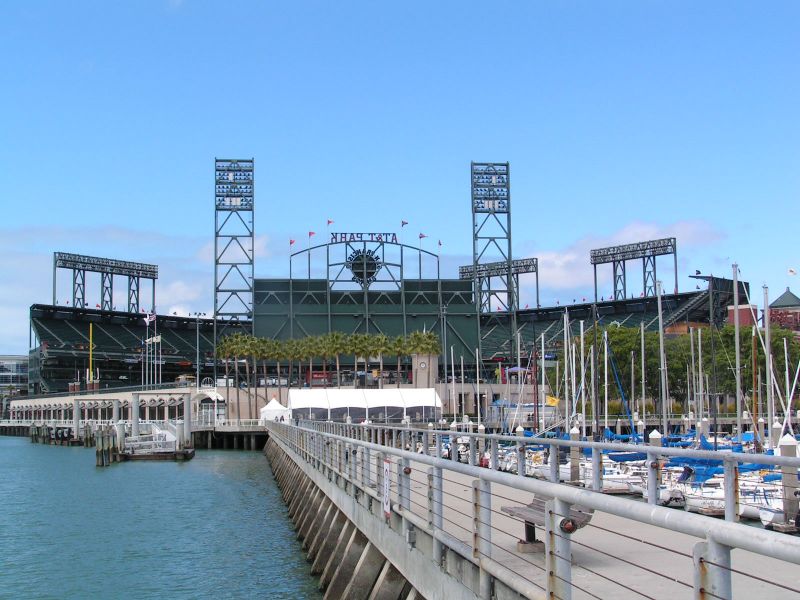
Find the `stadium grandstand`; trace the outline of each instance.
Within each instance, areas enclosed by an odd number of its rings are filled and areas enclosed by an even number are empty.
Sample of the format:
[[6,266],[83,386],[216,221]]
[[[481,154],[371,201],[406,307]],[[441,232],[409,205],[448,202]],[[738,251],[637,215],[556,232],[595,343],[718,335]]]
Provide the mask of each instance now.
[[213,320],[161,315],[148,327],[145,322],[145,314],[37,304],[30,307],[30,322],[34,344],[29,355],[29,393],[48,393],[68,390],[71,383],[84,382],[89,365],[90,339],[89,327],[92,323],[93,364],[99,376],[99,388],[107,388],[140,385],[142,381],[142,360],[146,339],[156,333],[161,336],[160,366],[162,382],[174,382],[179,376],[196,377],[197,357],[200,356],[201,378],[213,376]]
[[[477,366],[489,380],[500,362],[510,366],[529,360],[545,343],[545,359],[552,360],[563,344],[565,312],[572,335],[577,335],[582,324],[589,330],[597,318],[598,325],[658,329],[658,302],[660,296],[665,334],[678,335],[699,324],[722,323],[733,296],[733,280],[696,274],[705,284],[690,292],[678,292],[677,239],[667,238],[592,250],[588,258],[595,272],[594,299],[565,306],[540,307],[538,258],[512,258],[510,172],[508,163],[471,163],[472,263],[460,268],[458,278],[441,277],[439,254],[424,249],[420,232],[418,245],[403,244],[398,232],[330,232],[313,247],[311,231],[308,246],[289,255],[288,276],[254,277],[253,183],[254,160],[215,160],[215,258],[214,319],[157,314],[148,326],[143,316],[155,313],[156,265],[55,252],[52,304],[34,304],[30,309],[29,393],[61,392],[86,380],[90,350],[90,324],[92,328],[92,357],[100,388],[141,385],[145,341],[157,333],[161,336],[160,369],[162,383],[195,375],[199,364],[201,378],[216,376],[221,363],[215,362],[217,342],[236,330],[279,341],[333,332],[383,334],[391,337],[429,330],[439,334],[443,347],[434,374],[442,382],[448,361],[461,359],[472,374]],[[676,274],[672,293],[664,294],[655,271],[658,257],[670,257]],[[535,308],[519,307],[519,275],[535,274]],[[56,299],[56,277],[59,269],[72,270],[72,298],[60,306]],[[100,273],[100,300],[92,310],[86,296],[86,272]],[[597,268],[611,265],[613,293],[597,298]],[[119,311],[114,300],[114,277],[127,277],[126,307]],[[626,266],[641,261],[641,285],[628,286]],[[152,283],[150,309],[141,307],[142,279]],[[341,356],[343,367],[355,367],[355,357]],[[747,295],[748,285],[740,282],[740,297]],[[248,226],[230,229],[233,220]],[[476,348],[480,354],[480,366],[475,363]]]

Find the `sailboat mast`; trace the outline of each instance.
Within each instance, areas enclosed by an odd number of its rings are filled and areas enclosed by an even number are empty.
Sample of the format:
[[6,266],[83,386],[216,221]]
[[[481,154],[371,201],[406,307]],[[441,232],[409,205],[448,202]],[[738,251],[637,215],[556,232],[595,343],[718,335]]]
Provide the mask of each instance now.
[[667,417],[667,383],[666,362],[664,352],[664,338],[663,323],[662,302],[661,298],[662,294],[661,281],[656,281],[657,291],[658,316],[659,326],[659,344],[660,362],[661,384],[662,419],[663,435],[667,435],[668,430]]
[[691,395],[689,396],[690,406],[694,408],[694,414],[697,415],[697,386],[696,373],[695,356],[694,333],[694,328],[689,327],[690,343],[690,351],[691,373]]
[[646,395],[645,372],[645,343],[644,320],[640,324],[641,352],[641,396],[642,422],[646,425],[646,416],[647,412],[646,405]]
[[698,363],[699,401],[697,405],[698,415],[697,419],[699,423],[702,420],[704,413],[704,378],[703,371],[702,348],[702,329],[698,329],[697,333],[698,335]]
[[[582,437],[586,438],[586,409],[585,378],[585,358],[584,335],[584,321],[580,320],[580,360],[581,382],[580,392],[581,402],[581,423]],[[788,381],[788,373],[787,375],[787,383]]]
[[772,442],[772,428],[775,417],[775,411],[772,386],[773,381],[772,374],[772,358],[770,328],[770,313],[768,293],[768,288],[765,284],[763,288],[764,300],[764,310],[763,314],[765,333],[766,374],[766,388],[767,392],[766,396],[768,417],[766,437],[769,449],[773,447]]
[[608,339],[607,330],[603,331],[604,355],[604,427],[608,429]]
[[742,412],[741,366],[740,347],[740,329],[739,306],[738,279],[738,264],[734,263],[732,266],[733,272],[734,300],[734,330],[735,344],[735,372],[736,394],[736,414],[738,435],[742,438],[743,433]]

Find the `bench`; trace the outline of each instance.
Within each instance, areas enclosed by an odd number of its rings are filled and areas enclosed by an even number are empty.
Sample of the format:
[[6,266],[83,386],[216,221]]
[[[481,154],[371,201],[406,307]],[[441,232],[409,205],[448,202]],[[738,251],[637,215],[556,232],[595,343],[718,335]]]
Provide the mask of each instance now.
[[[533,497],[531,502],[525,506],[504,506],[500,508],[503,513],[523,521],[525,526],[525,539],[518,542],[518,552],[532,552],[541,548],[541,542],[536,539],[535,530],[536,525],[543,528],[545,524],[546,510],[546,502],[553,498],[547,497]],[[577,505],[570,506],[569,517],[575,524],[577,529],[584,527],[591,521],[594,510]]]

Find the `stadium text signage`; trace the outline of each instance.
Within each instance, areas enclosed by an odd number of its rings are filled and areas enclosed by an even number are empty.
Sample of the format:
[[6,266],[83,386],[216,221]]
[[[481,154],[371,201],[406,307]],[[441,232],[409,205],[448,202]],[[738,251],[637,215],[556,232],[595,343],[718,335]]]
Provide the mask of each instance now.
[[378,233],[374,232],[360,233],[340,232],[338,233],[331,233],[330,243],[363,242],[381,242],[398,244],[397,233]]

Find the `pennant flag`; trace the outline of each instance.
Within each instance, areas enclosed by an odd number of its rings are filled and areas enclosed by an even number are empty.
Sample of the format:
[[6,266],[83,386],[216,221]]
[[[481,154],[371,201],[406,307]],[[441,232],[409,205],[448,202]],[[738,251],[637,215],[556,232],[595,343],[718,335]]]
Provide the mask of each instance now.
[[529,308],[529,304],[526,304],[524,308],[527,309]]
[[789,268],[788,270],[788,274],[791,275],[797,275],[797,270],[794,268]]
[[309,230],[308,235],[309,238],[315,235],[315,232],[314,231],[310,231]]
[[334,222],[331,218],[327,219],[327,224],[328,226],[334,223]]
[[441,240],[438,240],[438,246],[441,247],[442,245],[442,244]]
[[407,224],[408,226],[408,222],[404,220],[401,220],[401,228],[406,226]]
[[297,241],[293,239],[290,239],[289,242],[290,247]]
[[419,239],[423,239],[429,237],[426,234],[422,233],[419,234]]
[[548,395],[546,397],[546,406],[550,406],[554,407],[559,405],[559,399],[555,397]]

